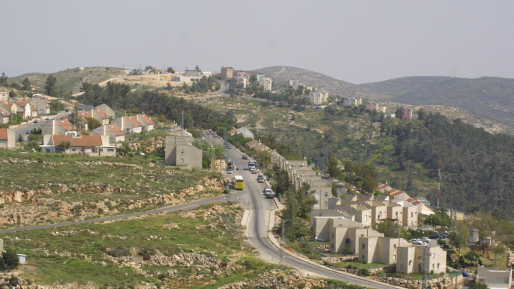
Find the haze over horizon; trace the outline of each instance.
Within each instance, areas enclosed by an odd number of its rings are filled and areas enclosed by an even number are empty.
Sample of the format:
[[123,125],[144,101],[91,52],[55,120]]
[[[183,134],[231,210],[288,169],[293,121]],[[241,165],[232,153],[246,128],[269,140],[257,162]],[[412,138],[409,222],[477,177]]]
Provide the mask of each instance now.
[[192,3],[180,1],[94,1],[72,2],[60,0],[51,2],[35,1],[11,1],[3,3],[0,15],[6,25],[1,52],[0,71],[12,77],[31,72],[53,72],[81,66],[104,66],[134,68],[152,65],[159,68],[170,66],[180,70],[197,66],[206,71],[219,71],[221,66],[231,66],[237,69],[251,70],[272,66],[290,66],[314,71],[345,81],[357,84],[410,76],[450,76],[472,78],[487,76],[514,78],[514,20],[511,16],[514,6],[513,1],[430,1],[424,2],[398,1],[324,1],[299,3],[295,1],[260,1],[256,2],[226,1],[219,2],[199,1]]

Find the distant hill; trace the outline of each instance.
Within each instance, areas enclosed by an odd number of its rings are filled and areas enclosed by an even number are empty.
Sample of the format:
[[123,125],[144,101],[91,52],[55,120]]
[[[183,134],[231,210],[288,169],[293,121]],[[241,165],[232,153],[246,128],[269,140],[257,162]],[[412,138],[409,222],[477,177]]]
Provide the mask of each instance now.
[[274,66],[255,70],[254,71],[270,76],[277,82],[285,82],[289,79],[297,79],[306,84],[326,89],[331,94],[343,96],[352,95],[358,95],[366,99],[401,103],[418,106],[423,105],[439,105],[458,108],[483,115],[507,125],[514,127],[514,79],[491,77],[485,77],[473,79],[437,76],[421,76],[398,78],[379,82],[357,85],[343,81],[315,72],[298,68],[283,66]]
[[339,80],[323,74],[303,69],[285,66],[275,66],[254,70],[253,71],[272,77],[275,82],[285,82],[291,79],[299,80],[304,84],[322,88],[328,91],[330,94],[344,96],[353,94],[356,87],[354,84]]
[[364,96],[368,95],[375,99],[380,99],[409,104],[414,105],[441,105],[455,107],[463,109],[484,115],[514,127],[514,79],[491,77],[485,77],[473,79],[446,77],[406,77],[381,82],[358,85],[357,90],[358,94]]
[[84,68],[79,68],[69,69],[53,73],[30,73],[14,77],[10,77],[8,81],[12,83],[17,83],[21,85],[22,80],[26,77],[30,80],[32,87],[39,91],[43,92],[45,82],[49,75],[55,76],[65,92],[71,92],[72,94],[78,92],[83,82],[98,83],[102,82],[112,77],[123,73],[122,69],[105,67],[86,67]]

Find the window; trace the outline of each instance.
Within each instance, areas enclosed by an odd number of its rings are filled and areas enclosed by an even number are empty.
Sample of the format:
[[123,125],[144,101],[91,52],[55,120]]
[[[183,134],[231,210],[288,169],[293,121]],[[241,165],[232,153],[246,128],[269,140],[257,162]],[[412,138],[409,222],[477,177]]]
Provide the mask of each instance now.
[[396,212],[396,216],[398,216],[398,212]]
[[103,152],[103,149],[99,149],[99,152]]
[[393,244],[394,249],[398,248],[397,247],[397,245],[395,244]]
[[366,214],[365,216],[365,221],[369,220],[368,219],[368,216]]
[[413,214],[415,213],[411,212],[411,217],[413,217]]
[[432,258],[435,258],[435,253],[432,253]]
[[409,260],[409,267],[412,263],[412,260]]
[[437,264],[437,269],[441,268],[440,267],[440,263]]
[[324,206],[327,207],[328,206],[328,202],[326,201],[324,201]]
[[362,255],[362,259],[365,259],[365,257],[363,253]]
[[77,149],[72,149],[73,152],[77,151],[75,150]]
[[402,263],[400,266],[401,269],[404,269],[404,267]]
[[364,234],[361,234],[361,237],[364,237]]
[[396,255],[393,255],[393,260],[396,260]]
[[350,243],[350,239],[348,238],[346,238],[345,241],[346,243]]
[[181,149],[181,153],[183,154],[184,153],[184,149]]
[[334,233],[332,233],[332,238],[334,238]]
[[[403,259],[404,257],[404,253],[401,253],[400,257]],[[395,247],[396,249],[396,244]]]
[[184,163],[184,158],[181,158],[181,163]]
[[325,192],[325,196],[327,197],[328,196],[328,192]]
[[50,149],[46,149],[44,150],[48,153],[50,153]]
[[114,149],[107,149],[108,152],[114,152]]
[[365,244],[363,242],[362,246],[362,249],[365,249]]

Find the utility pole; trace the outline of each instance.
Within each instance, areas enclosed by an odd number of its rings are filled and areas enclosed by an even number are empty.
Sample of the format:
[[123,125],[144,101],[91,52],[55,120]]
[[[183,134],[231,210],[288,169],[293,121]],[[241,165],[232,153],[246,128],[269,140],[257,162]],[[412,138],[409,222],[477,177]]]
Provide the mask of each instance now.
[[284,257],[285,235],[285,228],[284,223],[285,219],[282,219],[282,233],[281,231],[282,239],[280,255],[280,265],[282,270],[284,270]]
[[423,276],[422,287],[423,289],[427,289],[427,269],[426,262],[427,256],[426,252],[427,244],[425,243],[423,251],[423,266],[422,264],[423,270]]
[[441,177],[441,167],[442,165],[441,161],[438,161],[438,188],[437,199],[437,203],[436,208],[440,208],[440,201],[441,191],[440,187]]

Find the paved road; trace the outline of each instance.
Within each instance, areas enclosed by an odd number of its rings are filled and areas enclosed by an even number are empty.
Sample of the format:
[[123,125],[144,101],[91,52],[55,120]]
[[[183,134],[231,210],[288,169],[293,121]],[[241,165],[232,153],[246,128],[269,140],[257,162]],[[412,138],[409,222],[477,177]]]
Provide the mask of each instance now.
[[[62,223],[33,226],[15,228],[0,230],[0,233],[6,233],[33,229],[48,228],[66,226],[89,223],[94,223],[98,222],[118,220],[128,218],[141,216],[158,213],[166,212],[171,213],[181,211],[185,211],[197,208],[197,207],[219,202],[223,202],[227,199],[227,195],[219,195],[219,196],[207,199],[200,200],[192,202],[169,207],[161,208],[149,211],[106,217],[86,220]],[[237,192],[229,196],[229,201],[236,202],[239,198],[245,192]]]
[[[35,128],[39,128],[46,122],[45,118],[47,117],[46,116],[39,118],[37,118],[38,122],[39,123],[33,123],[34,119],[29,122],[29,123],[22,125],[14,129],[16,135],[15,139],[18,140],[20,134],[21,135],[27,138],[28,134],[27,135],[26,131],[31,130]],[[62,112],[55,116],[50,116],[48,117],[59,119],[69,114],[68,112]]]
[[[270,211],[276,209],[275,200],[264,198],[263,191],[265,184],[256,182],[257,174],[252,174],[247,170],[241,170],[247,167],[248,160],[242,160],[242,155],[237,149],[227,149],[228,158],[234,161],[234,165],[240,169],[234,171],[234,174],[243,176],[245,183],[245,188],[242,193],[240,200],[247,209],[251,210],[250,219],[248,225],[248,237],[253,246],[267,259],[275,260],[276,262],[280,262],[280,252],[271,242],[267,237],[268,229],[268,222]],[[329,278],[345,281],[364,286],[374,288],[389,289],[398,287],[372,282],[346,274],[335,272],[321,266],[305,262],[296,258],[286,255],[283,262],[289,266],[298,268],[311,273]],[[216,144],[221,144],[224,142],[219,137],[215,138],[210,135],[205,135],[206,139]]]

